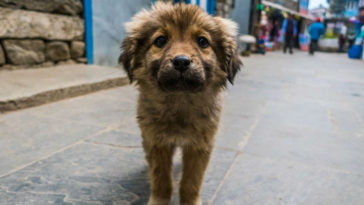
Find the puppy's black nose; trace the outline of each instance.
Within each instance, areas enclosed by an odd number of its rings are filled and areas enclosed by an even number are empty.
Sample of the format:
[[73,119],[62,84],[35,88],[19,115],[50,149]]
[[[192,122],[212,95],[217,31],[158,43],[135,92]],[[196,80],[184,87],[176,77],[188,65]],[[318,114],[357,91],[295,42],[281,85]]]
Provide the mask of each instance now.
[[172,61],[173,64],[175,69],[181,72],[183,72],[187,70],[189,68],[191,61],[188,57],[184,56],[179,56],[175,57]]

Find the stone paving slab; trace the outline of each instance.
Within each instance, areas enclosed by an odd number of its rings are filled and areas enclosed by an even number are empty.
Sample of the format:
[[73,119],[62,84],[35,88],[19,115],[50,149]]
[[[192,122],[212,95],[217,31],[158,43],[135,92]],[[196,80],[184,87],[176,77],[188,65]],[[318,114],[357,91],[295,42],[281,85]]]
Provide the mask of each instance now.
[[0,113],[4,112],[33,106],[80,95],[85,94],[103,89],[124,85],[128,83],[125,73],[121,69],[97,66],[93,65],[75,64],[71,65],[66,65],[50,67],[49,68],[17,70],[11,71],[0,71]]
[[364,156],[363,154],[364,140],[360,138],[356,137],[351,134],[340,134],[331,132],[327,132],[323,130],[297,125],[293,126],[289,125],[283,127],[279,126],[279,122],[262,119],[256,128],[249,141],[249,145],[244,150],[244,152],[258,156],[281,159],[291,160],[307,164],[308,165],[319,165],[345,171],[349,173],[358,174],[364,174]]
[[[279,53],[269,53],[264,56],[257,55],[243,59],[245,66],[243,72],[239,73],[235,84],[227,89],[225,107],[212,158],[205,177],[201,194],[204,204],[258,204],[319,204],[328,205],[337,204],[362,205],[364,200],[364,149],[364,96],[360,86],[364,84],[358,80],[364,76],[364,62],[348,60],[345,55],[317,53],[313,58],[306,53],[296,52],[293,56]],[[146,204],[149,193],[146,165],[142,148],[140,134],[135,116],[137,95],[134,86],[124,86],[36,107],[0,115],[0,204]],[[177,152],[174,162],[174,171],[175,187],[177,187],[181,172],[180,152]],[[178,194],[175,188],[173,203],[178,205]]]
[[229,176],[215,199],[213,204],[247,204],[251,205],[272,204],[295,204],[299,205],[316,204],[340,205],[345,204],[360,205],[364,200],[364,175],[355,175],[340,171],[328,169],[324,167],[316,166],[310,166],[292,161],[262,157],[243,153],[238,158]]
[[6,201],[10,204],[18,200],[26,199],[27,194],[32,194],[35,202],[40,201],[46,196],[49,199],[48,204],[58,203],[58,204],[83,202],[87,204],[89,202],[97,204],[123,204],[140,200],[138,195],[147,195],[142,193],[147,192],[147,184],[145,163],[142,159],[143,155],[142,149],[120,149],[107,146],[84,143],[73,147],[61,153],[23,169],[15,174],[2,178],[0,186],[5,189],[7,193],[13,193],[15,194]]
[[85,124],[105,127],[106,126],[120,126],[127,123],[130,124],[130,119],[134,119],[136,115],[135,105],[136,99],[136,91],[130,86],[119,89],[111,89],[93,94],[49,104],[48,106],[43,106],[38,108],[36,114],[46,118],[58,119]]
[[[27,199],[31,199],[36,204],[46,200],[50,204],[71,204],[81,202],[95,204],[144,204],[149,195],[149,187],[147,176],[146,164],[144,160],[144,153],[141,147],[132,147],[120,145],[111,145],[107,143],[94,143],[94,141],[86,141],[85,143],[77,145],[68,149],[49,158],[33,164],[11,175],[3,177],[0,184],[0,195],[7,195],[5,202],[10,204],[17,203],[26,203]],[[206,201],[214,195],[216,189],[223,177],[234,157],[236,153],[232,152],[227,152],[217,149],[212,157],[211,161],[210,168],[206,174],[202,198]],[[180,175],[181,165],[180,160],[180,155],[175,156],[175,185],[177,185]],[[175,188],[175,201],[178,201],[177,188]],[[103,137],[101,135],[94,138]]]
[[18,112],[4,115],[0,117],[0,176],[2,176],[22,168],[33,162],[41,159],[68,146],[101,130],[103,128],[90,125],[74,123],[57,119],[52,119],[40,117],[29,112]]
[[137,148],[137,147],[141,148],[142,143],[142,139],[140,135],[140,134],[129,133],[128,131],[123,131],[119,129],[113,129],[108,132],[104,133],[102,133],[86,140],[89,142],[96,144],[103,144],[112,146],[117,147],[122,147]]
[[[63,149],[74,144],[100,134],[118,127],[135,118],[135,110],[131,107],[125,107],[125,104],[130,104],[131,92],[131,87],[123,87],[120,89],[112,89],[63,101],[58,102],[23,110],[8,113],[0,115],[0,176],[8,174],[32,163],[38,161]],[[128,92],[130,97],[126,99],[121,98],[121,94],[127,96]]]

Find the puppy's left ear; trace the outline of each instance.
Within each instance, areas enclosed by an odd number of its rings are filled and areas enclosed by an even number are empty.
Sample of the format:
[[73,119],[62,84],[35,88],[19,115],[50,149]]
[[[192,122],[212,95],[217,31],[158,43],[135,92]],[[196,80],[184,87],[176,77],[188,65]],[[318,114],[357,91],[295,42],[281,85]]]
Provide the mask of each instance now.
[[124,69],[126,72],[131,83],[133,80],[133,72],[135,65],[135,56],[137,41],[130,37],[126,37],[122,43],[121,50],[122,48],[122,52],[119,58],[119,63],[123,64]]
[[236,74],[240,69],[241,64],[242,66],[242,62],[237,51],[237,45],[236,41],[237,37],[237,31],[238,27],[236,23],[230,20],[219,17],[213,17],[219,27],[220,33],[217,37],[218,38],[217,42],[219,50],[220,59],[220,63],[222,68],[227,74],[227,78],[232,85]]

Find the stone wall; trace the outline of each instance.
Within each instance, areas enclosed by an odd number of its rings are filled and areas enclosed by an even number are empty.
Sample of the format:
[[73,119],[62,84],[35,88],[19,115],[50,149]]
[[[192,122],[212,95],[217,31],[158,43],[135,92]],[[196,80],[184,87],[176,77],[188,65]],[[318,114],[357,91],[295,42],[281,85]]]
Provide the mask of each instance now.
[[55,64],[76,63],[86,63],[85,52],[84,33],[83,6],[82,0],[0,0],[0,69],[10,69],[51,66]]

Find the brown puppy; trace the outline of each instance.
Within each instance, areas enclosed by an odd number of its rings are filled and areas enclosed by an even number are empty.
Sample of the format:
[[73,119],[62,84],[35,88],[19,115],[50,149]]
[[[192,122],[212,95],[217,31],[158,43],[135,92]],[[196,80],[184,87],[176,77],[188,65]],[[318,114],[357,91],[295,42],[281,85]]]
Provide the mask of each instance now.
[[214,137],[218,127],[222,106],[222,92],[226,86],[227,80],[233,82],[234,77],[242,63],[236,53],[236,24],[230,20],[211,16],[196,6],[181,4],[174,5],[159,3],[150,10],[145,10],[137,14],[130,23],[126,25],[127,35],[122,45],[123,51],[119,59],[127,72],[130,80],[136,82],[139,92],[137,116],[143,139],[143,145],[149,167],[149,171],[151,186],[151,195],[148,204],[168,204],[172,194],[172,158],[176,147],[181,147],[183,154],[183,172],[180,184],[180,204],[201,204],[200,196],[200,190],[203,180],[204,173],[208,164],[214,143]]

